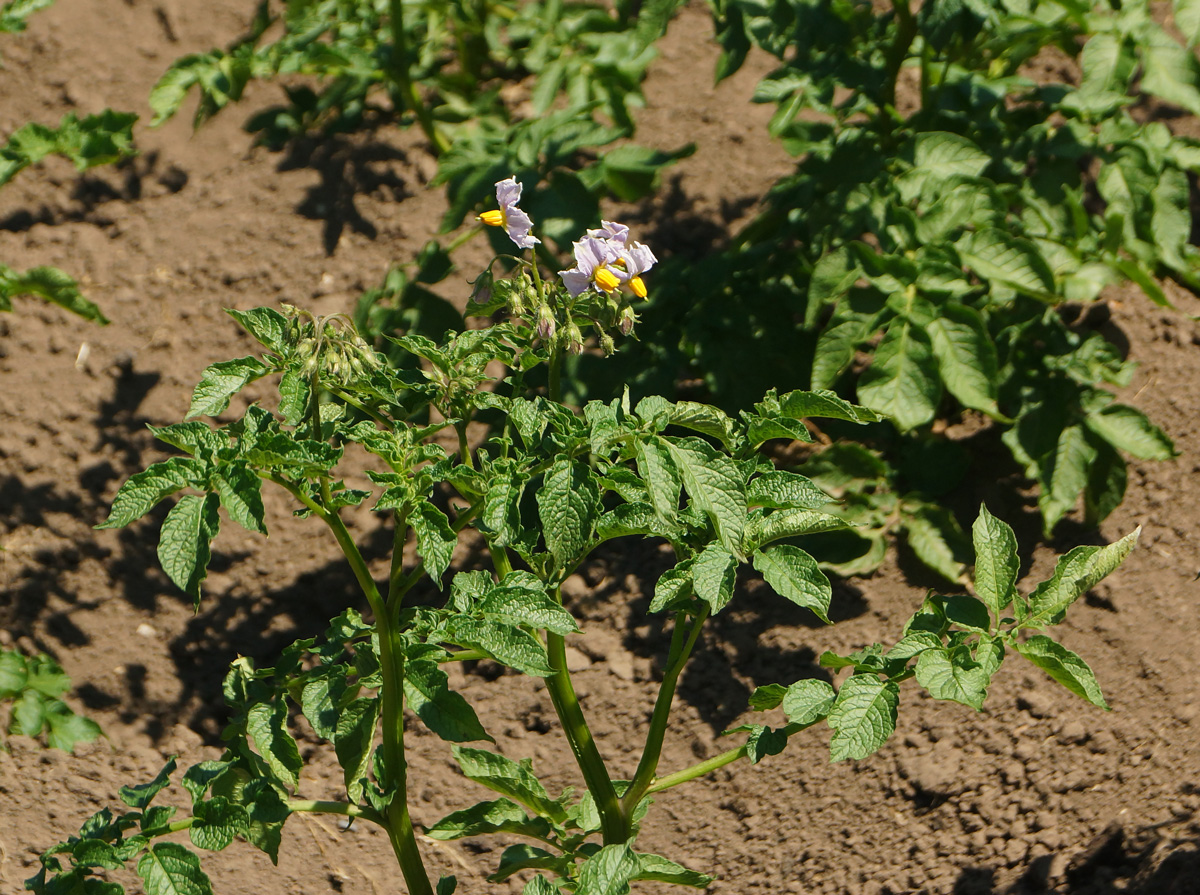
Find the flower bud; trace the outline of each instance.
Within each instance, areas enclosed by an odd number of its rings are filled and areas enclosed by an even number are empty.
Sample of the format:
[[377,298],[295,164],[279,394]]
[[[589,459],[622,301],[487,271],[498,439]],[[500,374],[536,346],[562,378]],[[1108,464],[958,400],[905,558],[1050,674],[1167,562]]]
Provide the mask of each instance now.
[[490,271],[486,271],[473,281],[473,289],[469,301],[476,304],[487,304],[492,298],[494,278]]
[[542,305],[537,309],[536,322],[535,326],[537,334],[540,338],[546,341],[550,341],[554,338],[557,328],[553,313],[548,305]]
[[636,314],[630,306],[625,306],[620,313],[618,323],[618,327],[623,336],[627,336],[631,333],[635,325],[637,318]]
[[574,322],[570,322],[566,327],[563,333],[563,340],[566,351],[570,354],[575,355],[579,355],[583,349],[583,339],[582,334],[578,326]]
[[600,335],[600,346],[605,356],[610,356],[616,352],[614,340],[611,335],[605,332]]

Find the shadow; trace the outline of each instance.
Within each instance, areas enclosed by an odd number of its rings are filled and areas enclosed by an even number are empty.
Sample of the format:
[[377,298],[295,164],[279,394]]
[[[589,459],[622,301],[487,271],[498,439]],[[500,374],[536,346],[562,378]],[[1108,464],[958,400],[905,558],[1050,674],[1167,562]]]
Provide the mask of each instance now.
[[[691,705],[714,732],[723,731],[748,710],[748,700],[755,687],[773,683],[789,683],[806,678],[831,679],[828,671],[818,664],[818,653],[808,646],[782,647],[763,638],[772,631],[826,628],[825,624],[811,612],[773,593],[759,576],[750,570],[739,576],[731,604],[709,620],[677,687],[678,697]],[[655,680],[660,679],[671,639],[670,613],[649,614],[655,583],[661,574],[674,565],[673,553],[658,541],[603,547],[580,573],[589,588],[572,596],[567,607],[586,620],[606,623],[609,628],[622,633],[622,646],[638,657],[650,660]],[[830,618],[834,623],[859,616],[870,610],[861,590],[846,582],[834,579]]]
[[163,162],[160,151],[153,150],[80,176],[76,179],[69,196],[70,204],[58,206],[48,204],[14,211],[0,219],[0,231],[24,232],[39,224],[54,225],[85,222],[101,227],[111,226],[114,222],[102,213],[103,206],[112,202],[136,202],[148,194],[147,183],[156,185],[160,194],[178,193],[188,184],[189,176],[186,171],[173,164]]
[[392,162],[407,163],[407,155],[403,151],[376,141],[367,133],[356,139],[349,136],[335,135],[322,138],[302,138],[290,142],[277,168],[281,172],[309,168],[319,175],[319,183],[308,190],[305,198],[297,207],[297,211],[308,219],[323,221],[323,245],[327,255],[333,255],[346,228],[373,240],[378,234],[377,227],[361,213],[356,204],[357,196],[381,193],[387,201],[398,202],[413,195]]
[[1055,860],[1047,854],[1034,859],[1016,882],[1002,889],[997,886],[998,869],[986,867],[964,868],[952,890],[953,895],[1047,895],[1052,892],[1067,895],[1194,895],[1200,891],[1200,834],[1195,823],[1190,824],[1192,836],[1186,839],[1166,838],[1156,828],[1126,829],[1114,821],[1069,858],[1063,870],[1052,877]]
[[710,213],[697,210],[697,202],[682,189],[682,175],[674,174],[669,179],[667,185],[653,196],[640,202],[635,211],[625,215],[624,219],[629,223],[638,225],[639,240],[653,246],[655,253],[663,257],[676,256],[694,261],[724,247],[730,239],[730,225],[742,217],[748,210],[759,202],[759,197],[749,196],[720,200],[720,223],[713,220]]

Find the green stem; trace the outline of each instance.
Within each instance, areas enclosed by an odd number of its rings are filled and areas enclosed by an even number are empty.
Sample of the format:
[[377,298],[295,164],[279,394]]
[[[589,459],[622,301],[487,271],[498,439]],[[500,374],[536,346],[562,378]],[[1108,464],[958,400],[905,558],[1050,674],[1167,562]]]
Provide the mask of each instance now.
[[401,583],[404,579],[403,566],[403,554],[408,532],[407,521],[407,511],[397,510],[393,512],[394,520],[393,546],[389,576],[388,603],[394,606],[403,597],[403,592],[397,593]]
[[[647,788],[646,794],[657,793],[705,775],[745,757],[749,753],[746,744],[725,752],[707,760],[659,779]],[[781,729],[789,737],[809,726],[792,723]]]
[[[547,631],[547,650],[550,664],[555,673],[545,679],[548,692],[585,782],[596,803],[601,819],[601,831],[605,844],[617,844],[626,842],[630,835],[630,827],[621,810],[621,805],[607,768],[593,737],[575,692],[566,661],[564,636]],[[561,593],[556,587],[551,595],[561,604]]]
[[308,412],[314,440],[319,441],[324,441],[323,430],[320,414],[319,392],[320,388],[319,373],[315,370],[310,378],[309,387],[310,391]]
[[402,0],[389,0],[389,18],[393,44],[392,67],[392,77],[395,85],[409,109],[415,114],[424,133],[434,146],[436,155],[444,154],[450,147],[450,142],[437,128],[429,109],[421,100],[415,85],[409,75],[407,63],[407,48],[403,23]]
[[467,436],[467,425],[465,421],[459,420],[455,425],[459,443],[459,451],[462,464],[469,469],[474,469],[473,460],[469,447]]
[[630,818],[643,796],[650,790],[659,764],[673,700],[679,677],[689,658],[708,614],[706,605],[697,616],[685,639],[683,634],[685,617],[682,612],[677,613],[667,665],[655,704],[642,756],[633,779],[622,800],[622,810],[625,817]]
[[561,400],[561,374],[562,352],[557,343],[551,349],[548,378],[548,397],[550,401],[557,403]]
[[907,57],[908,51],[918,32],[917,23],[907,0],[892,0],[897,23],[897,30],[894,41],[887,51],[885,61],[885,80],[880,96],[880,118],[886,134],[891,132],[895,113],[896,90],[899,73]]

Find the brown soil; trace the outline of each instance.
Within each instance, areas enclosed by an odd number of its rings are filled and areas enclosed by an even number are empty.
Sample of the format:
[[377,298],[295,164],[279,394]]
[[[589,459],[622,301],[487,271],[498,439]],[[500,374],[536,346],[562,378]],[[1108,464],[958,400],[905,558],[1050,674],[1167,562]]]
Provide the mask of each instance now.
[[[115,323],[103,329],[29,301],[0,320],[0,640],[55,655],[78,684],[73,702],[100,721],[109,737],[67,756],[16,737],[0,755],[0,892],[18,892],[42,851],[100,807],[115,804],[118,785],[149,780],[170,754],[189,763],[218,755],[222,671],[237,653],[267,661],[281,644],[317,631],[353,597],[349,574],[324,534],[291,518],[278,494],[269,499],[269,541],[225,527],[199,614],[162,576],[153,552],[162,512],[125,531],[93,531],[123,478],[166,456],[144,427],[179,420],[203,366],[253,350],[222,309],[288,301],[324,312],[343,309],[433,234],[443,206],[440,191],[425,188],[434,166],[414,134],[378,134],[280,155],[253,149],[239,124],[276,95],[267,85],[193,136],[185,114],[160,130],[138,129],[141,156],[124,167],[82,175],[55,161],[26,172],[0,194],[0,258],[19,267],[53,263],[77,275]],[[1183,451],[1179,461],[1131,465],[1129,497],[1099,533],[1109,540],[1142,524],[1142,544],[1121,570],[1074,609],[1062,639],[1095,665],[1114,711],[1095,711],[1016,660],[999,675],[984,713],[906,693],[897,737],[868,761],[828,764],[826,733],[815,731],[757,767],[736,766],[659,798],[640,845],[719,876],[712,893],[1189,893],[1200,892],[1200,631],[1197,524],[1200,514],[1200,331],[1187,314],[1156,309],[1137,294],[1113,296],[1112,332],[1142,365],[1125,398],[1163,425]],[[173,58],[228,42],[246,27],[253,4],[245,0],[61,1],[1,44],[0,135],[30,120],[54,122],[67,110],[145,109],[149,87]],[[695,140],[701,149],[672,175],[664,198],[639,209],[645,225],[680,241],[712,238],[744,213],[788,162],[764,135],[770,109],[746,103],[762,64],[713,90],[711,27],[699,6],[677,18],[653,74],[639,139],[667,148]],[[880,575],[839,585],[834,629],[751,594],[712,627],[683,683],[663,767],[676,768],[727,747],[717,734],[736,722],[753,685],[802,677],[825,647],[843,651],[893,636],[921,597],[903,558],[892,555]],[[645,728],[664,642],[644,596],[662,559],[649,547],[642,553],[607,555],[571,582],[572,605],[589,634],[578,643],[579,688],[603,749],[618,775],[633,772],[630,732]],[[393,893],[401,889],[386,840],[365,824],[343,831],[331,820],[296,817],[287,827],[278,870],[246,844],[204,858],[217,893]],[[508,676],[490,679],[458,676],[505,755],[530,755],[554,785],[579,784],[547,699],[536,682]],[[424,825],[485,795],[455,772],[442,742],[413,726],[414,816]],[[520,890],[482,880],[500,854],[496,842],[424,843],[432,868],[458,874],[462,893]],[[315,756],[302,787],[307,798],[337,798],[339,774],[326,751],[310,739],[301,747]],[[995,484],[987,496],[993,511],[1035,533],[1030,499]],[[1045,546],[1031,553],[1029,571],[1045,574],[1053,560]],[[1056,551],[1097,535],[1065,526]],[[350,518],[368,543],[377,523],[363,513]],[[1200,302],[1179,294],[1180,308],[1197,314]]]

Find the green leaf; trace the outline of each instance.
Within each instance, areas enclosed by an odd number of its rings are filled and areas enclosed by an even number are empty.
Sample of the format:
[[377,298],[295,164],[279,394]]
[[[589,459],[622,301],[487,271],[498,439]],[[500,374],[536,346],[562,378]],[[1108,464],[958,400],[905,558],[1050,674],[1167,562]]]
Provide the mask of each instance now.
[[215,363],[204,370],[200,383],[196,386],[187,416],[188,419],[203,415],[216,417],[227,408],[231,397],[251,382],[271,372],[270,368],[254,357],[243,358]]
[[[110,322],[97,305],[83,297],[77,282],[67,273],[57,268],[44,266],[35,267],[20,273],[0,264],[0,310],[7,309],[11,306],[11,299],[20,296],[29,295],[38,297],[57,305],[85,319],[105,325]],[[0,185],[6,179],[3,175],[3,155],[0,153]]]
[[159,842],[152,845],[137,863],[137,871],[145,886],[145,895],[213,895],[209,878],[201,871],[199,858],[184,846],[169,842]]
[[363,697],[353,700],[340,713],[334,738],[336,755],[343,770],[344,781],[350,801],[358,803],[362,797],[380,709],[380,699]]
[[807,477],[789,471],[773,470],[752,478],[747,488],[747,501],[750,506],[759,506],[767,508],[805,509],[818,509],[832,502],[833,498],[817,486]]
[[479,740],[494,741],[483,728],[474,710],[460,694],[450,690],[446,673],[442,671],[436,661],[426,660],[416,661],[410,660],[404,663],[404,692],[409,707],[418,715],[428,728],[444,740],[457,743]]
[[951,300],[940,306],[938,314],[928,327],[933,353],[937,361],[940,375],[947,389],[963,406],[978,410],[994,417],[1001,416],[997,405],[998,365],[995,345],[979,312]]
[[1143,68],[1140,86],[1142,91],[1154,95],[1167,102],[1178,106],[1195,115],[1200,115],[1200,65],[1190,51],[1181,46],[1158,26],[1148,24],[1140,45]]
[[167,515],[160,530],[158,556],[163,569],[171,580],[186,593],[192,597],[197,608],[200,600],[200,587],[207,574],[207,568],[211,558],[211,541],[219,532],[218,494],[210,493],[203,497],[188,495],[183,496]]
[[655,881],[702,889],[706,888],[715,878],[710,876],[688,869],[664,857],[652,854],[638,853],[637,858],[640,868],[630,881]]
[[572,859],[565,856],[553,854],[541,848],[522,843],[510,846],[501,855],[496,872],[487,877],[489,882],[501,882],[516,873],[526,869],[543,869],[564,871]]
[[913,156],[913,167],[902,175],[896,183],[903,203],[910,203],[930,187],[958,177],[978,177],[991,163],[991,157],[977,147],[971,140],[953,133],[933,131],[918,134],[914,139]]
[[440,584],[442,576],[450,565],[458,538],[444,513],[428,501],[418,501],[414,507],[408,518],[415,532],[417,541],[417,550],[424,562],[425,570],[434,581]]
[[1108,516],[1123,500],[1127,484],[1127,476],[1126,463],[1117,451],[1110,446],[1105,445],[1098,450],[1096,459],[1089,471],[1088,483],[1084,493],[1085,513],[1085,522],[1091,526],[1096,526]]
[[920,561],[950,581],[962,581],[965,569],[957,554],[956,547],[965,537],[951,513],[945,508],[929,504],[921,504],[912,508],[901,518],[909,546]]
[[591,471],[586,465],[561,457],[546,473],[536,496],[540,521],[547,546],[554,558],[557,570],[563,571],[573,567],[590,543],[600,508],[600,491]]
[[302,689],[301,702],[302,711],[319,737],[331,741],[335,738],[339,702],[346,689],[346,677],[345,666],[335,666],[327,669],[306,681]]
[[796,391],[790,392],[779,398],[779,412],[786,416],[797,419],[814,418],[838,419],[861,424],[877,422],[882,418],[870,408],[853,404],[843,399],[831,391],[819,389],[808,391]]
[[1066,609],[1087,591],[1119,566],[1136,545],[1141,530],[1139,526],[1136,530],[1115,543],[1102,547],[1086,545],[1074,548],[1059,560],[1051,578],[1039,584],[1029,598],[1030,622],[1040,625],[1051,625],[1059,623],[1065,615]]
[[670,424],[690,429],[710,436],[720,441],[727,450],[733,450],[737,441],[737,424],[725,412],[714,406],[690,401],[681,401],[673,404],[670,410]]
[[1173,443],[1163,430],[1149,421],[1145,415],[1131,406],[1120,404],[1113,404],[1090,413],[1084,418],[1086,427],[1116,448],[1141,459],[1154,460],[1168,460],[1178,455]]
[[527,758],[518,763],[492,752],[464,747],[456,746],[451,749],[454,757],[466,777],[513,800],[554,823],[562,823],[566,817],[566,812],[559,802],[551,799],[542,784],[532,772],[531,763]]
[[778,730],[762,725],[743,725],[725,733],[732,733],[738,731],[747,731],[749,735],[745,743],[746,755],[752,764],[758,764],[763,758],[779,754],[786,748],[788,740],[787,733],[783,730]]
[[252,736],[258,751],[277,778],[290,787],[296,787],[302,763],[295,740],[287,730],[287,709],[283,701],[269,704],[260,702],[250,706],[247,713],[246,724],[247,733]]
[[468,617],[453,618],[448,630],[449,640],[465,648],[480,649],[496,660],[525,674],[541,677],[546,677],[555,673],[548,660],[545,648],[540,639],[520,627],[488,619],[479,619]]
[[1172,0],[1173,16],[1175,25],[1183,35],[1189,48],[1194,47],[1200,39],[1200,0]]
[[973,659],[965,645],[952,649],[931,649],[920,652],[916,665],[916,677],[919,683],[929,691],[934,698],[956,701],[981,711],[991,676]]
[[249,814],[244,806],[230,803],[225,797],[216,796],[210,800],[201,802],[193,806],[195,821],[189,829],[189,836],[193,844],[200,848],[212,851],[220,851],[232,843],[237,836],[246,834],[249,827]]
[[933,420],[941,394],[941,383],[929,336],[922,328],[902,318],[896,318],[890,325],[876,350],[871,364],[858,380],[857,391],[859,400],[874,411],[890,418],[901,431],[905,432]]
[[898,685],[891,681],[881,681],[875,674],[856,674],[847,679],[842,685],[836,701],[827,718],[829,726],[834,730],[830,745],[832,761],[864,758],[878,750],[894,731],[899,697]]
[[806,679],[795,682],[788,687],[782,701],[783,710],[790,723],[808,726],[816,723],[827,716],[835,703],[837,695],[829,683],[816,679]]
[[1089,443],[1082,427],[1070,424],[1061,430],[1054,450],[1037,459],[1039,480],[1042,485],[1042,492],[1039,496],[1039,507],[1042,512],[1045,530],[1048,534],[1063,516],[1075,506],[1081,493],[1087,485],[1089,468],[1096,455],[1096,449]]
[[25,690],[21,697],[13,706],[11,712],[10,732],[16,735],[21,735],[33,738],[39,736],[46,723],[46,706],[44,698],[32,690]]
[[152,801],[159,792],[170,785],[170,776],[176,769],[176,761],[172,757],[164,766],[156,776],[154,780],[148,783],[134,786],[122,786],[119,790],[119,797],[126,805],[137,810],[144,810]]
[[26,659],[17,651],[0,650],[0,699],[6,699],[14,697],[26,687],[27,678]]
[[273,309],[266,307],[258,307],[244,311],[226,308],[226,313],[233,317],[247,332],[269,350],[277,354],[285,354],[289,324],[288,318]]
[[121,528],[140,518],[165,498],[183,488],[201,483],[204,467],[201,462],[191,458],[172,457],[168,460],[153,464],[145,470],[130,477],[118,490],[108,517],[97,529]]
[[1020,565],[1015,534],[1010,526],[990,514],[985,505],[981,504],[980,511],[972,529],[973,542],[975,551],[975,588],[979,597],[998,619],[1011,603],[1016,592],[1016,583]]
[[654,613],[670,608],[674,608],[688,599],[694,591],[694,586],[692,570],[695,560],[691,558],[682,561],[674,567],[665,571],[656,582],[654,596],[648,611]]
[[530,879],[522,890],[522,895],[560,895],[560,889],[539,875]]
[[673,521],[678,513],[682,485],[682,481],[665,443],[661,439],[654,438],[636,442],[636,459],[638,471],[645,483],[651,504],[659,517],[668,522]]
[[796,604],[810,610],[826,623],[830,623],[828,612],[832,597],[832,589],[826,576],[818,567],[816,560],[802,549],[789,545],[781,545],[768,550],[756,551],[752,556],[753,565],[775,592]]
[[776,510],[752,521],[745,534],[746,549],[755,550],[766,544],[784,538],[852,528],[852,524],[841,518],[832,514],[806,510]]
[[551,827],[544,817],[530,817],[522,807],[509,799],[503,798],[488,802],[481,802],[469,808],[454,812],[438,821],[426,830],[426,835],[435,840],[450,840],[502,832],[544,839],[551,835]]
[[1054,276],[1049,265],[1034,243],[999,229],[994,228],[969,232],[955,245],[962,259],[984,281],[995,281],[1037,298],[1049,298],[1054,292]]
[[1035,635],[1025,642],[1015,644],[1016,651],[1070,691],[1105,710],[1109,709],[1091,669],[1078,655],[1044,635]]
[[213,478],[212,482],[221,500],[221,504],[232,519],[245,529],[265,535],[264,510],[261,494],[262,480],[248,468],[242,465],[226,464]]
[[709,605],[712,614],[716,614],[728,604],[732,597],[736,580],[737,559],[730,552],[720,545],[714,543],[707,546],[696,559],[691,571],[695,595]]
[[738,465],[700,438],[689,437],[675,440],[664,440],[689,496],[712,521],[722,545],[738,559],[743,558],[743,535],[746,518],[745,476]]
[[489,590],[478,602],[478,610],[488,617],[515,626],[526,626],[548,630],[562,636],[580,631],[572,615],[548,595],[542,582],[530,573],[518,571],[506,575],[499,585]]
[[629,884],[635,877],[641,868],[637,855],[625,844],[606,845],[586,860],[580,869],[576,895],[625,895],[630,891]]
[[758,687],[754,690],[749,699],[749,707],[756,711],[765,711],[773,709],[779,706],[787,692],[788,688],[780,684],[771,684]]

